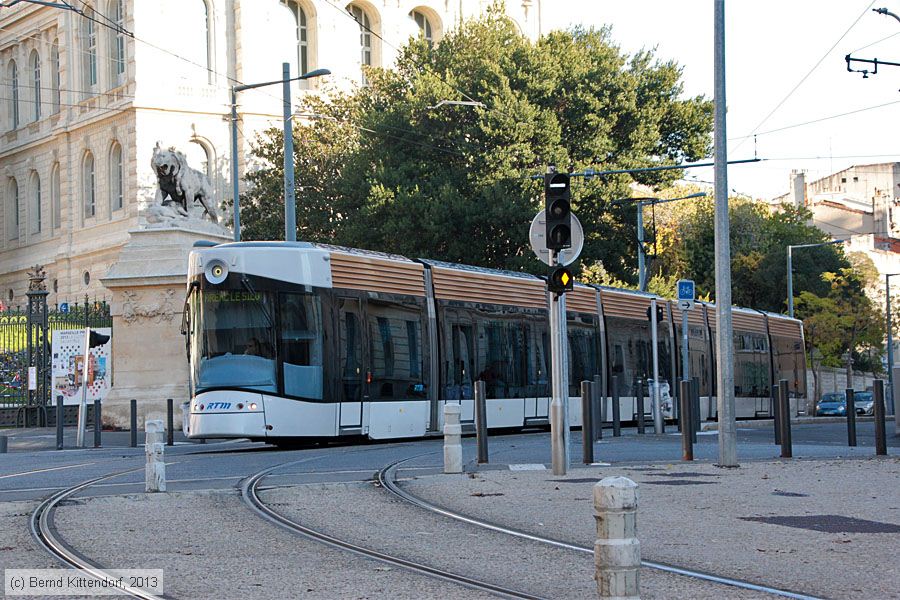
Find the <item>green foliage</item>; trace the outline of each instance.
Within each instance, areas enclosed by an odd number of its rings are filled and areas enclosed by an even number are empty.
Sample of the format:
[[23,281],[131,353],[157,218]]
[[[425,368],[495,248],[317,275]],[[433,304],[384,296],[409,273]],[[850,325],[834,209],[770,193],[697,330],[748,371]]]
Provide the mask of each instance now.
[[[659,61],[649,50],[629,57],[613,43],[607,29],[577,29],[549,34],[533,44],[495,6],[479,19],[462,24],[433,47],[413,39],[400,53],[395,69],[370,69],[369,85],[349,93],[303,97],[301,113],[316,116],[294,126],[299,238],[492,267],[546,272],[528,248],[528,225],[542,203],[542,186],[529,178],[550,163],[577,170],[586,167],[627,168],[700,159],[709,153],[712,104],[702,97],[681,99],[681,69],[676,63]],[[635,215],[629,207],[607,205],[609,200],[629,195],[630,177],[618,176],[575,181],[572,206],[587,231],[582,264],[601,262],[612,278],[634,281]],[[280,239],[283,208],[281,134],[273,129],[257,142],[253,155],[262,168],[248,175],[249,191],[241,198],[246,239]],[[647,185],[666,186],[681,174],[674,171],[646,174],[637,179]],[[430,109],[444,99],[481,101],[485,107],[447,105]]]

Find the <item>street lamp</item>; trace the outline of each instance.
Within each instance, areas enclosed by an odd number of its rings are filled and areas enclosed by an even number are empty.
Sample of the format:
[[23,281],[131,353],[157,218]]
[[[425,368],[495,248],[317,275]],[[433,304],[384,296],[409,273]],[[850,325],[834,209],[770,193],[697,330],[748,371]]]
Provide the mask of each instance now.
[[793,286],[792,277],[792,250],[795,248],[806,248],[830,245],[839,244],[844,242],[844,240],[833,240],[826,242],[809,244],[791,245],[787,245],[787,285],[788,307],[789,317],[794,318]]
[[278,84],[283,84],[284,150],[285,241],[296,241],[296,226],[294,188],[293,138],[291,128],[291,107],[290,82],[332,74],[329,69],[317,69],[294,78],[290,77],[289,63],[283,63],[283,79],[255,84],[244,84],[232,86],[231,91],[231,146],[233,195],[234,209],[234,241],[240,241],[240,214],[237,136],[237,92]]
[[649,197],[629,198],[613,201],[612,204],[620,204],[624,202],[631,201],[637,202],[637,230],[638,252],[639,291],[647,291],[648,280],[646,260],[646,252],[644,248],[644,239],[643,210],[644,206],[684,200],[698,198],[707,196],[706,192],[698,192],[683,197],[668,199],[662,199],[654,197]]

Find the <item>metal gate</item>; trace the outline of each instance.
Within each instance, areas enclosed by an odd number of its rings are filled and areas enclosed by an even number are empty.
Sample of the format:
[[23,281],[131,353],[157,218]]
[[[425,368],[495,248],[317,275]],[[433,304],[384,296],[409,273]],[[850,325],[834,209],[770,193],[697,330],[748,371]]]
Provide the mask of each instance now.
[[[46,276],[42,267],[37,266],[28,272],[29,282],[26,307],[4,308],[0,313],[0,425],[11,425],[27,427],[48,425],[55,415],[48,420],[48,407],[51,403],[52,381],[52,365],[51,346],[53,331],[65,329],[112,327],[112,320],[108,304],[104,301],[90,301],[86,295],[82,304],[76,303],[70,306],[66,303],[50,308],[47,304]],[[34,375],[29,386],[29,369]]]

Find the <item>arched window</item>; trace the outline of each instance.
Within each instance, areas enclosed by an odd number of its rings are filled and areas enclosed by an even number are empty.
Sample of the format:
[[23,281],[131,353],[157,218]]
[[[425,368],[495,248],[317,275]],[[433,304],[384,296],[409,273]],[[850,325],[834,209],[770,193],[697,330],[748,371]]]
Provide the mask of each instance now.
[[37,122],[41,117],[41,66],[40,57],[37,51],[32,50],[29,61],[32,73],[32,84],[33,92],[32,97],[33,103],[32,116],[32,120]]
[[373,34],[372,21],[367,11],[357,4],[349,4],[347,9],[360,26],[360,41],[361,63],[363,68],[361,83],[366,84],[365,67],[373,65]]
[[108,49],[110,60],[110,86],[115,87],[121,85],[125,82],[126,63],[125,58],[125,33],[124,0],[109,0],[108,11],[109,21],[115,26],[107,28],[108,34]]
[[124,205],[124,178],[122,148],[120,144],[116,142],[111,146],[109,161],[109,174],[110,206],[112,211],[121,210]]
[[50,194],[51,192],[51,207],[53,223],[53,228],[57,229],[61,227],[61,207],[60,184],[60,170],[59,163],[55,163],[51,171]]
[[84,156],[82,166],[82,202],[84,209],[84,218],[93,218],[96,214],[96,187],[94,158],[90,151],[87,151]]
[[13,240],[18,239],[19,233],[19,195],[17,182],[14,178],[10,178],[8,185],[7,218],[7,235],[8,239]]
[[38,174],[35,170],[31,175],[30,180],[30,204],[29,215],[30,227],[29,234],[40,234],[42,227],[42,214],[41,209],[42,199],[41,182]]
[[82,85],[86,96],[95,91],[98,83],[97,62],[97,44],[95,14],[91,8],[85,8],[81,21],[82,65]]
[[419,29],[421,37],[422,37],[431,45],[433,45],[434,39],[434,34],[432,25],[426,14],[419,10],[414,10],[409,13],[410,18],[415,22]]
[[51,67],[52,71],[51,90],[51,105],[53,114],[59,113],[60,108],[60,81],[61,77],[60,66],[59,47],[58,40],[54,39],[51,49]]
[[15,60],[11,60],[7,69],[7,75],[10,87],[9,110],[9,119],[10,129],[17,129],[19,125],[19,92],[18,69]]
[[205,0],[179,0],[178,5],[179,16],[174,37],[177,41],[172,46],[173,51],[188,61],[177,60],[178,70],[185,73],[185,78],[196,82],[202,75],[200,70],[205,68],[208,83],[213,83],[213,61],[211,16],[208,4]]

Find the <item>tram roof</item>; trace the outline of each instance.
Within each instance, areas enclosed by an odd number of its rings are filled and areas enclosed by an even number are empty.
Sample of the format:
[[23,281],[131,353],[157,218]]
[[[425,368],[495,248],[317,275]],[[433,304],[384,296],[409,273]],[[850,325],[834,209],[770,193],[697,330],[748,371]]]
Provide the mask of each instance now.
[[498,275],[510,277],[515,277],[533,281],[542,279],[538,277],[527,273],[506,270],[494,269],[463,264],[442,261],[430,259],[419,259],[419,261],[430,266],[471,272],[492,275]]

